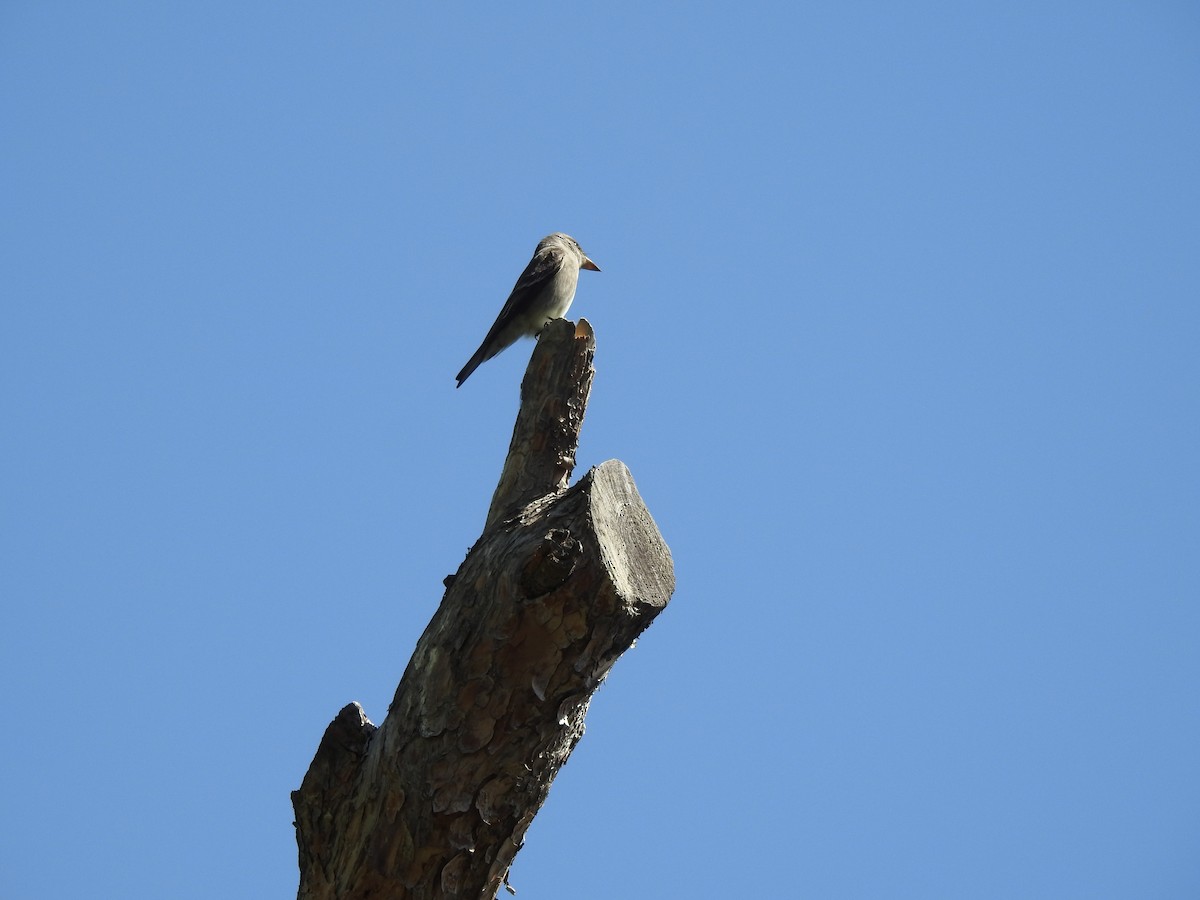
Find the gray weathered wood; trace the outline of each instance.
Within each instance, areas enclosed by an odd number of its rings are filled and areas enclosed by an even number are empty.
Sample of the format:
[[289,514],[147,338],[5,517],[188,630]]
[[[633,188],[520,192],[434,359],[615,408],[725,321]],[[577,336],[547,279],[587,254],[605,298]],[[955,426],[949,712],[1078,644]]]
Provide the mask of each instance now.
[[591,327],[557,321],[539,343],[523,383],[521,414],[486,529],[449,583],[442,602],[418,643],[383,723],[376,729],[355,703],[345,707],[328,727],[300,790],[294,792],[302,899],[495,897],[554,778],[581,736],[590,699],[617,659],[666,605],[675,586],[671,557],[625,466],[614,459],[595,468],[567,489],[591,377]]

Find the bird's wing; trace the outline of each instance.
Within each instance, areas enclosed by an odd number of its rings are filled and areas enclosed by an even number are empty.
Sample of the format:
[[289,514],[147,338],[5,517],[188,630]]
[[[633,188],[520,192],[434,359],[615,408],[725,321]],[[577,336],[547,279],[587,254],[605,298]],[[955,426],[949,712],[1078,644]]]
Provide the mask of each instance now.
[[551,246],[537,251],[518,279],[505,304],[478,349],[457,377],[458,387],[483,362],[495,355],[504,347],[493,347],[493,339],[510,324],[512,320],[529,306],[556,275],[564,263],[564,251],[559,247]]
[[557,274],[564,264],[564,252],[561,247],[551,246],[537,251],[515,284],[513,289],[498,316],[485,342],[491,338],[510,321],[514,314],[528,308],[529,303],[538,295]]

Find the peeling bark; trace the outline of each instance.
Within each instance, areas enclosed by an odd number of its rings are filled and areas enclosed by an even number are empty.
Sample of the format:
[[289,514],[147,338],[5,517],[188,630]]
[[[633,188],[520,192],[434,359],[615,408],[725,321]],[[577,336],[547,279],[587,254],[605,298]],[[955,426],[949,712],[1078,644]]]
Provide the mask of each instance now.
[[482,535],[451,578],[441,604],[418,643],[381,727],[372,726],[357,703],[346,706],[328,727],[299,790],[292,794],[300,855],[300,899],[495,897],[553,780],[582,735],[590,699],[615,662],[666,605],[675,586],[671,557],[625,466],[614,459],[591,470],[573,487],[567,488],[593,373],[594,336],[587,322],[554,321],[543,331],[522,385],[522,402],[509,453]]

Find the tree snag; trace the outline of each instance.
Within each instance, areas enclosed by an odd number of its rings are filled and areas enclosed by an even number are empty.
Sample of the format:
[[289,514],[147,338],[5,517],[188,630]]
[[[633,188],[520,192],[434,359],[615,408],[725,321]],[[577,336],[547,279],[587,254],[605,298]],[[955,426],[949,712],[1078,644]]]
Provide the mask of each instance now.
[[300,789],[292,794],[299,850],[301,900],[468,897],[494,899],[554,778],[580,738],[592,696],[618,658],[666,605],[675,586],[671,557],[624,464],[606,461],[568,488],[593,373],[594,335],[587,321],[554,320],[543,330],[521,386],[521,405],[506,462],[482,534],[448,584],[443,600],[416,646],[382,726],[374,727],[356,702],[344,707],[326,730]]

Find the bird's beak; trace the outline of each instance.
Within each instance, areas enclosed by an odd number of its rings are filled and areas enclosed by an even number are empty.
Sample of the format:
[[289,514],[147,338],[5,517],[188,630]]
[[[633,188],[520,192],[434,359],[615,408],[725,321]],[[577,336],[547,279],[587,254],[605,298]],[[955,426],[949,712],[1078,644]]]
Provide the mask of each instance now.
[[600,268],[595,263],[585,256],[581,264],[581,268],[599,272]]

